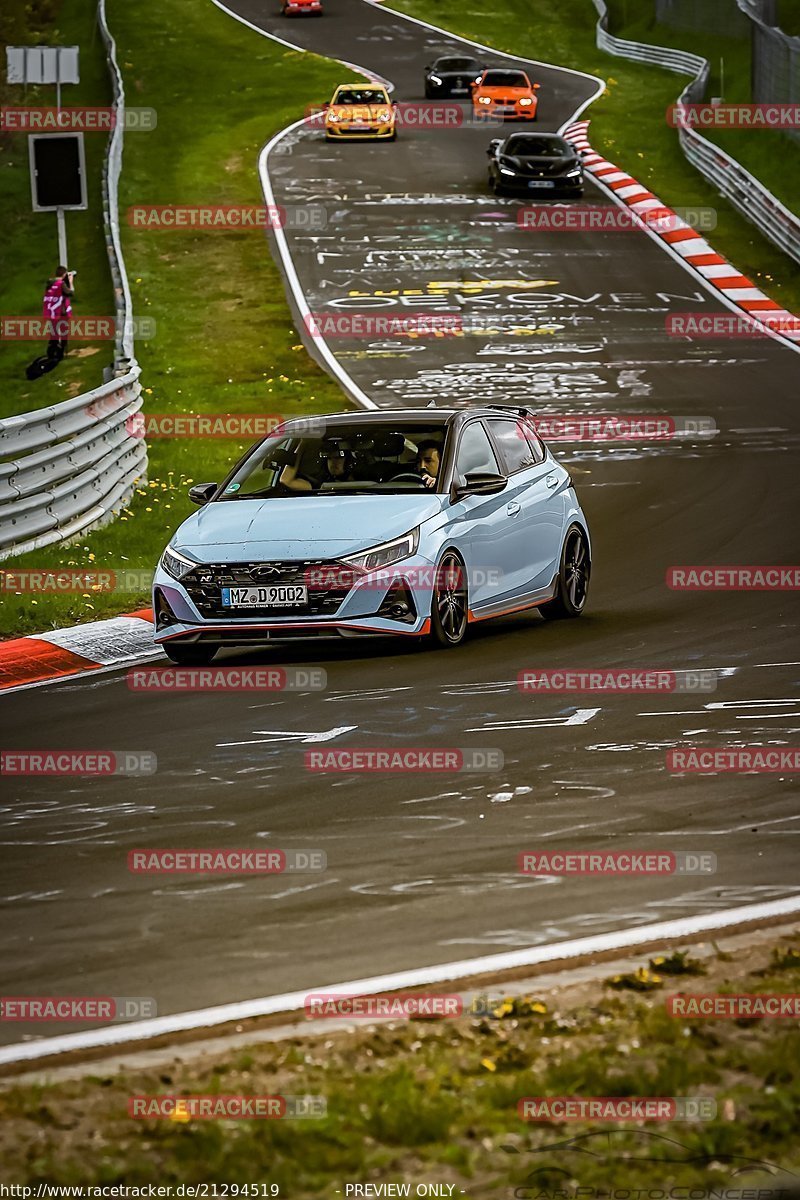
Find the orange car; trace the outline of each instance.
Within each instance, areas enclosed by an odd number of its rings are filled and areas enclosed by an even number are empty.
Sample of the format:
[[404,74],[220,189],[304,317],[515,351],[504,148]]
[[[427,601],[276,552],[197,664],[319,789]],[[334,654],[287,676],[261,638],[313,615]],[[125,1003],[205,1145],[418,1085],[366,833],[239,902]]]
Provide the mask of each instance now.
[[485,70],[471,88],[474,115],[478,118],[517,119],[532,121],[537,119],[538,98],[535,93],[539,90],[540,84],[532,82],[523,70],[490,68]]

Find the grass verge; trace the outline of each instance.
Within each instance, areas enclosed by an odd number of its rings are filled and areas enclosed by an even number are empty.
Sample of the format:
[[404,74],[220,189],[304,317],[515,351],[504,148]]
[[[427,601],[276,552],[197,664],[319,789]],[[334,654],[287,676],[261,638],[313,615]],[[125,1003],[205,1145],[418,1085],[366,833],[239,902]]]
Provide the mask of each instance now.
[[[27,133],[1,133],[0,140],[0,208],[5,265],[0,274],[0,314],[41,318],[45,283],[59,265],[56,214],[32,212]],[[103,369],[113,359],[113,342],[73,342],[70,352],[56,370],[31,383],[24,377],[27,364],[45,350],[45,342],[9,341],[0,360],[0,418],[54,404],[103,383]],[[103,227],[101,185],[106,136],[102,131],[84,133],[87,176],[88,210],[65,214],[69,265],[77,269],[74,316],[114,316],[114,300]],[[7,28],[15,44],[80,45],[80,84],[62,87],[62,104],[66,107],[110,105],[111,91],[102,39],[97,32],[93,5],[66,0],[55,18],[48,10],[46,27],[36,26],[36,3],[25,6],[21,25]],[[3,103],[10,106],[55,106],[56,87],[8,86],[3,89]],[[2,17],[4,31],[8,17]]]
[[[609,56],[595,46],[595,12],[590,0],[560,0],[556,5],[543,0],[498,0],[489,8],[465,8],[459,0],[390,0],[391,7],[501,50],[595,74],[607,81],[607,90],[583,115],[591,120],[590,139],[594,148],[637,178],[669,206],[716,208],[717,226],[708,236],[715,248],[789,311],[800,312],[800,269],[729,205],[683,157],[676,130],[667,125],[666,113],[681,91],[683,76]],[[673,34],[688,49],[697,49],[695,35]],[[788,154],[781,155],[774,170],[787,169]],[[620,6],[617,0],[610,5],[612,21]],[[752,133],[745,136],[755,139],[772,134]],[[630,20],[634,0],[627,0]],[[794,189],[795,202],[800,187]]]
[[[712,33],[678,31],[655,21],[651,0],[616,0],[610,12],[618,18],[611,25],[611,32],[622,38],[689,51],[700,55],[709,61],[710,71],[707,97],[722,97],[726,103],[749,103],[751,99],[751,43],[749,37],[733,37]],[[778,130],[728,130],[700,129],[701,133],[728,153],[758,179],[791,211],[800,212],[800,155],[797,143]],[[627,23],[619,23],[620,7],[623,2]]]
[[[669,1196],[672,1188],[720,1188],[719,1195],[749,1195],[726,1187],[788,1187],[787,1169],[797,1169],[796,1112],[800,1097],[800,1034],[796,1021],[675,1018],[667,1015],[666,995],[691,992],[796,993],[800,982],[798,935],[772,948],[765,942],[697,960],[681,951],[622,979],[634,988],[570,982],[562,990],[496,1004],[491,1016],[375,1024],[362,1029],[236,1049],[229,1057],[165,1061],[158,1067],[43,1086],[17,1084],[0,1092],[0,1149],[10,1179],[29,1184],[264,1183],[295,1199],[343,1194],[347,1182],[404,1182],[449,1184],[476,1200],[515,1195],[525,1200],[576,1196],[575,1187],[653,1188]],[[127,1114],[131,1095],[309,1095],[325,1097],[328,1114],[320,1120],[132,1120]],[[704,1097],[716,1101],[716,1117],[700,1121],[603,1123],[531,1123],[518,1116],[521,1097]]]
[[[157,109],[156,130],[126,135],[120,198],[123,245],[136,315],[155,318],[155,336],[137,344],[147,413],[183,414],[276,413],[287,417],[348,407],[337,384],[310,359],[292,325],[281,279],[263,231],[171,231],[135,228],[126,223],[127,210],[133,204],[263,203],[257,171],[257,152],[270,136],[303,114],[304,105],[322,102],[341,79],[341,68],[315,56],[290,51],[243,27],[211,5],[188,6],[175,0],[142,0],[133,6],[114,0],[107,6],[129,103]],[[7,569],[151,570],[170,534],[193,508],[185,495],[189,482],[219,479],[249,444],[228,439],[151,439],[149,478],[116,522],[68,547],[57,546],[6,561]],[[15,636],[134,610],[149,601],[148,593],[25,594],[0,594],[0,635]],[[79,0],[65,0],[65,8],[80,8]]]

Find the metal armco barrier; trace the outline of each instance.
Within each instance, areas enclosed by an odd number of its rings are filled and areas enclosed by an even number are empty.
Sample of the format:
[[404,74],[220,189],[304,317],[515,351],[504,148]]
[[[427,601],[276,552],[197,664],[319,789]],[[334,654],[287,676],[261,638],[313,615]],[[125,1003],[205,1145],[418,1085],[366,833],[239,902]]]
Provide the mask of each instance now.
[[[693,128],[679,126],[678,134],[681,147],[688,161],[744,216],[778,247],[795,261],[800,262],[800,219],[787,208],[736,160]],[[608,15],[605,0],[592,0],[598,15],[596,43],[599,48],[611,54],[638,62],[656,65],[671,71],[693,76],[676,101],[678,105],[702,102],[704,98],[709,74],[709,65],[706,59],[690,53],[616,38],[607,31]]]
[[0,420],[0,560],[78,536],[109,521],[128,502],[138,482],[147,476],[147,449],[130,418],[142,408],[139,368],[134,356],[131,298],[120,245],[117,193],[121,165],[124,116],[124,91],[116,57],[115,43],[106,25],[105,0],[98,0],[98,23],[106,48],[112,78],[117,119],[109,141],[103,174],[104,216],[109,260],[115,287],[117,330],[114,377],[91,391],[49,407]]
[[142,407],[137,365],[125,375],[71,400],[34,412],[0,420],[0,559],[74,537],[110,520],[131,495],[137,481],[143,479],[148,465],[145,441],[130,434],[130,417]]

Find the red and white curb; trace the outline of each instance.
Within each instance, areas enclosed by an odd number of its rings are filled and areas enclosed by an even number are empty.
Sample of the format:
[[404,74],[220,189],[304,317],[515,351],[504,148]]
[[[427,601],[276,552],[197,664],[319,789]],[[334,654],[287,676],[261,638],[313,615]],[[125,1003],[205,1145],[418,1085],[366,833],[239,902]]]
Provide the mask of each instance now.
[[703,280],[706,286],[714,289],[729,307],[738,309],[772,336],[786,339],[793,344],[800,344],[800,319],[764,294],[753,282],[714,250],[710,243],[632,176],[594,151],[588,139],[589,120],[582,120],[569,125],[564,131],[564,137],[577,149],[583,152],[583,165],[598,184],[611,192],[616,200],[626,206],[648,223],[645,228]]
[[152,609],[145,609],[126,615],[35,635],[0,643],[0,692],[48,683],[61,678],[116,667],[127,663],[158,656],[161,652],[153,643]]

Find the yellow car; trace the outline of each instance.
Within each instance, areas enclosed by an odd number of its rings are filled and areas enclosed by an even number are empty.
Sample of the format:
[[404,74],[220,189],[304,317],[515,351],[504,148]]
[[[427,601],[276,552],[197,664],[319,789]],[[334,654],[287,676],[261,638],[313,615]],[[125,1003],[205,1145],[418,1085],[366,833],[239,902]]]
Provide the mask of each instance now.
[[361,85],[348,84],[337,87],[332,99],[325,108],[324,123],[326,140],[348,140],[379,139],[396,140],[395,110],[385,86],[379,84]]

